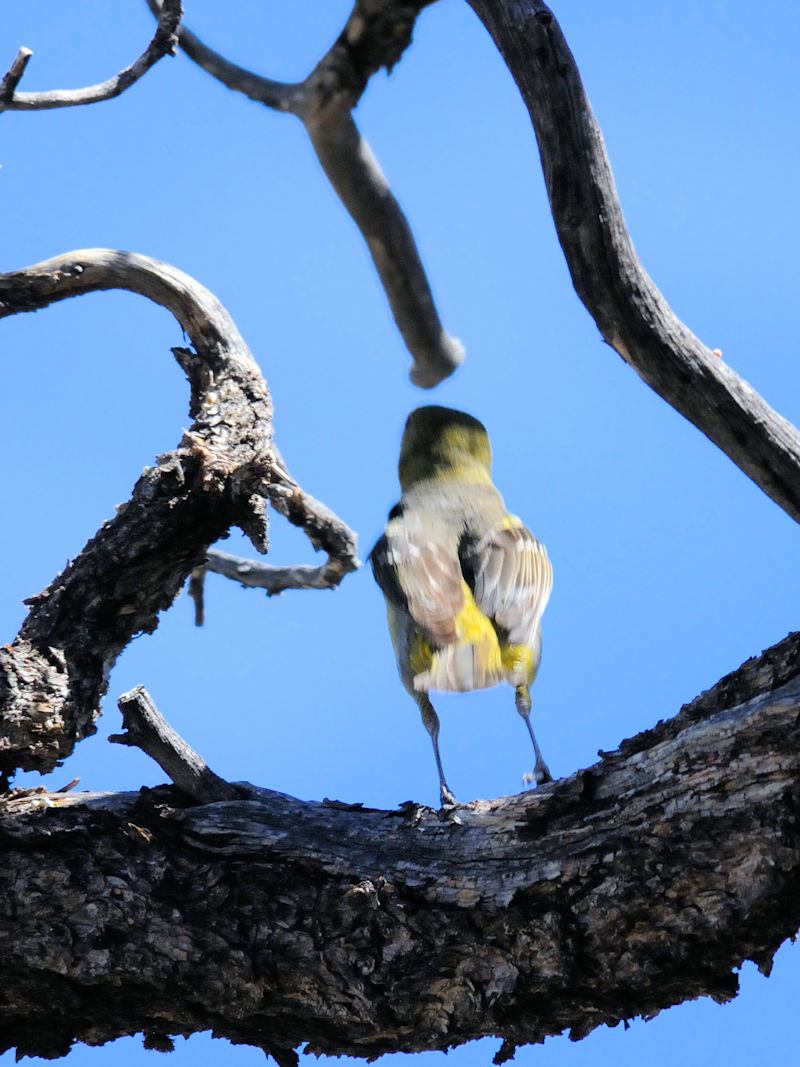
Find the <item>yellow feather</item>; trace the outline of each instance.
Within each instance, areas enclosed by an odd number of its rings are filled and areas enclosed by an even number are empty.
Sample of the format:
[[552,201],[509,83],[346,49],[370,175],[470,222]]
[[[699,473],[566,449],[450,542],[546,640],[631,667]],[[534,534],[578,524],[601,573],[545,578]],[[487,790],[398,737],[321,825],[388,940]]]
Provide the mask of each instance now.
[[516,645],[504,645],[501,650],[501,657],[503,665],[507,673],[507,681],[514,686],[525,684],[530,685],[533,681],[535,674],[532,649],[528,645],[518,644]]
[[[479,609],[468,585],[463,583],[464,606],[454,618],[458,641],[432,653],[428,662],[418,671],[416,663],[423,664],[424,658],[417,655],[414,665],[414,687],[419,690],[435,689],[461,691],[494,686],[504,679],[506,675],[497,634],[490,620]],[[416,639],[411,648],[412,657],[417,652],[420,644]],[[426,645],[430,654],[430,645]]]

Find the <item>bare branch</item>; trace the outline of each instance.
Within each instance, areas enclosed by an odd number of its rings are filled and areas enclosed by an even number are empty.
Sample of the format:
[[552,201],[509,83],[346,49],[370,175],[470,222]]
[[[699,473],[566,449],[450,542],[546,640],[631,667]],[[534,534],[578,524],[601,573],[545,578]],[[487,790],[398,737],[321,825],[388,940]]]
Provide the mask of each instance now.
[[[268,79],[230,63],[183,26],[179,31],[180,48],[198,65],[229,88],[271,108],[297,115],[303,122],[319,160],[334,189],[364,237],[388,299],[395,322],[414,361],[409,371],[412,383],[429,389],[454,372],[465,356],[463,345],[443,329],[410,226],[371,150],[351,116],[371,76],[382,67],[392,68],[409,44],[416,16],[431,0],[421,0],[400,4],[387,0],[358,0],[339,38],[303,83],[283,83]],[[158,0],[147,0],[152,12],[159,13]]]
[[279,513],[304,530],[315,549],[325,551],[328,557],[325,563],[317,567],[305,565],[273,566],[209,548],[204,565],[193,570],[189,583],[189,594],[195,605],[195,626],[203,626],[205,617],[204,594],[205,576],[208,570],[239,582],[243,586],[264,589],[269,596],[278,595],[288,589],[330,589],[336,587],[344,576],[361,566],[357,556],[357,539],[353,532],[322,503],[304,492],[290,475],[281,456],[275,449],[276,477],[266,489],[268,499]]
[[[86,105],[116,97],[137,81],[157,62],[166,54],[174,55],[177,47],[177,31],[182,15],[181,0],[165,0],[158,16],[158,27],[148,47],[136,61],[113,77],[102,83],[79,89],[21,93],[14,92],[31,54],[29,49],[21,49],[14,64],[0,86],[0,110],[30,111]],[[26,53],[20,69],[19,65],[22,53]]]
[[176,785],[194,799],[201,803],[242,799],[241,791],[214,773],[205,762],[177,733],[162,717],[146,689],[141,684],[119,698],[118,703],[123,719],[124,734],[109,736],[110,742],[139,748],[158,763]]
[[278,474],[266,488],[267,497],[274,508],[292,524],[303,529],[315,550],[323,550],[329,554],[328,573],[332,578],[340,568],[343,574],[355,569],[360,565],[356,555],[356,536],[326,505],[304,492],[289,472],[281,454],[274,448],[274,457]]
[[277,595],[289,589],[330,589],[339,584],[341,577],[339,564],[329,558],[328,562],[317,567],[307,565],[275,566],[233,555],[211,548],[207,555],[205,569],[232,579],[247,587],[264,589],[269,596]]
[[0,106],[7,105],[8,101],[11,99],[33,53],[29,48],[20,47],[10,68],[0,83]]
[[360,230],[367,244],[390,304],[395,322],[409,350],[416,358],[409,371],[413,384],[431,389],[452,373],[464,358],[463,344],[446,333],[441,323],[411,229],[370,148],[355,124],[349,107],[334,102],[321,109],[312,109],[305,126],[318,158],[331,184]]
[[529,110],[537,138],[554,221],[576,291],[608,343],[629,363],[645,382],[724,451],[769,496],[793,518],[800,522],[800,432],[768,406],[755,390],[704,345],[677,318],[639,261],[627,232],[604,144],[572,55],[553,14],[542,0],[469,0],[502,53]]
[[205,560],[206,550],[236,524],[260,552],[268,545],[265,499],[273,500],[281,513],[305,529],[313,545],[339,553],[330,565],[331,579],[355,568],[355,535],[325,509],[314,510],[276,452],[272,437],[272,403],[261,372],[226,310],[212,294],[183,272],[145,256],[96,248],[72,253],[0,277],[0,318],[94,290],[121,288],[139,293],[171,310],[196,348],[172,350],[191,382],[190,412],[194,421],[176,449],[158,457],[156,466],[145,468],[130,498],[46,590],[30,600],[31,610],[15,642],[0,650],[0,772],[20,767],[45,771],[70,752],[75,742],[93,731],[111,665],[134,634],[154,631],[159,612],[168,608],[187,576]]
[[667,722],[631,739],[592,767],[529,793],[459,806],[457,823],[417,804],[382,812],[334,802],[307,802],[237,784],[247,797],[197,806],[169,786],[134,794],[16,794],[0,800],[0,940],[5,945],[0,1021],[0,1051],[16,1045],[19,1055],[62,1056],[76,1039],[97,1044],[138,1030],[158,1035],[207,1031],[262,1048],[265,1034],[280,1051],[308,1042],[307,1052],[376,1058],[386,1051],[444,1049],[488,1034],[498,1039],[497,1063],[510,1058],[515,1047],[569,1030],[571,1038],[705,994],[722,1003],[737,994],[737,968],[748,958],[769,974],[773,953],[800,923],[800,838],[796,815],[800,798],[800,635],[794,634],[719,683]]
[[[233,91],[239,92],[256,102],[276,110],[296,113],[298,102],[303,92],[303,83],[285,83],[268,79],[230,62],[207,46],[188,28],[182,25],[178,29],[178,42],[183,52],[205,71]],[[146,0],[156,18],[160,15],[161,5],[157,0]]]

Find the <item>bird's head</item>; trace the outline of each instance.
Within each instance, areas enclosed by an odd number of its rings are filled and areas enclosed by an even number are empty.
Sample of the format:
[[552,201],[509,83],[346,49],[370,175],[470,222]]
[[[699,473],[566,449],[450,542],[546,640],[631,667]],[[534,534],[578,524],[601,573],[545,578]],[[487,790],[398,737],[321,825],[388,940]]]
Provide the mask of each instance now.
[[402,439],[399,463],[399,479],[404,491],[416,483],[425,480],[464,480],[490,483],[491,447],[486,430],[478,420],[463,412],[438,406],[426,406],[417,409],[409,415]]

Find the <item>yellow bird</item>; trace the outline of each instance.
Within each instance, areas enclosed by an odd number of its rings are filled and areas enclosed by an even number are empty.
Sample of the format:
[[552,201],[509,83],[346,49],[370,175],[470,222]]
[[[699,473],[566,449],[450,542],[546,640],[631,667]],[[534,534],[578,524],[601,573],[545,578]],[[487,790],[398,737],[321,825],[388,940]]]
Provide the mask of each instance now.
[[552,569],[543,545],[506,506],[491,480],[491,446],[484,426],[472,416],[452,409],[429,405],[412,412],[406,423],[399,459],[400,501],[390,512],[385,532],[369,554],[374,576],[386,599],[388,623],[402,684],[418,705],[434,749],[443,808],[457,803],[443,773],[438,743],[439,719],[428,695],[430,690],[467,691],[507,683],[515,688],[517,710],[524,719],[533,744],[536,767],[524,779],[540,783],[551,780],[530,723],[530,687],[537,675],[541,654],[540,620],[552,589]]

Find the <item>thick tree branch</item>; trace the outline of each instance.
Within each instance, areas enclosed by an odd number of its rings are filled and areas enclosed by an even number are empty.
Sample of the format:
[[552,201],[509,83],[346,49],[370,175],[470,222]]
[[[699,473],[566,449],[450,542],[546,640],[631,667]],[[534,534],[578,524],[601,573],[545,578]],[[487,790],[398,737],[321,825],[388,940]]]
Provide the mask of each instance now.
[[[302,83],[283,83],[268,79],[228,62],[183,26],[179,32],[180,47],[193,61],[227,87],[273,109],[294,114],[302,120],[325,174],[365,238],[400,333],[415,360],[409,372],[415,385],[430,389],[451,374],[465,357],[462,344],[443,329],[411,229],[372,152],[351,116],[371,76],[383,66],[390,70],[409,44],[416,16],[433,0],[358,0],[342,32],[330,50]],[[159,12],[159,0],[147,0],[154,13]]]
[[302,506],[306,497],[288,472],[272,441],[272,403],[261,372],[227,312],[210,292],[174,267],[130,253],[96,249],[75,252],[0,277],[0,318],[94,290],[121,288],[140,293],[172,311],[195,347],[172,349],[191,383],[190,413],[195,420],[176,449],[158,457],[156,466],[145,469],[130,498],[46,590],[27,601],[32,608],[15,641],[0,650],[0,771],[10,772],[16,767],[47,771],[68,754],[77,740],[93,732],[111,666],[133,635],[155,630],[158,613],[169,606],[188,575],[204,561],[208,547],[237,525],[260,552],[268,547],[265,500],[271,500],[306,532],[315,548],[323,544],[334,558],[329,565],[331,581],[356,567],[355,536],[331,513]]
[[136,61],[105,82],[80,89],[37,92],[15,92],[32,52],[27,49],[20,49],[14,63],[0,85],[0,112],[7,110],[29,111],[78,106],[111,99],[119,95],[137,81],[157,62],[166,54],[175,54],[178,42],[177,31],[182,15],[181,0],[164,0],[158,16],[158,27],[148,47]]
[[713,441],[786,512],[800,522],[800,432],[770,408],[751,386],[703,345],[674,314],[638,260],[626,228],[602,138],[571,53],[551,11],[542,0],[468,0],[496,42],[518,86],[533,121],[555,225],[576,290],[606,340],[654,390]]
[[703,994],[723,1002],[737,993],[736,967],[750,958],[766,973],[778,944],[796,932],[800,918],[800,634],[794,634],[705,693],[671,720],[629,741],[586,771],[519,796],[460,806],[456,822],[412,804],[390,813],[330,802],[303,803],[277,793],[187,808],[184,794],[168,787],[131,794],[10,795],[0,806],[0,939],[4,946],[4,996],[0,1000],[2,1046],[47,1057],[64,1053],[75,1040],[99,1042],[140,1030],[166,1047],[167,1035],[205,1030],[287,1055],[303,1040],[312,1052],[376,1056],[387,1051],[444,1048],[487,1034],[503,1038],[499,1061],[516,1047],[569,1029],[572,1037]]

